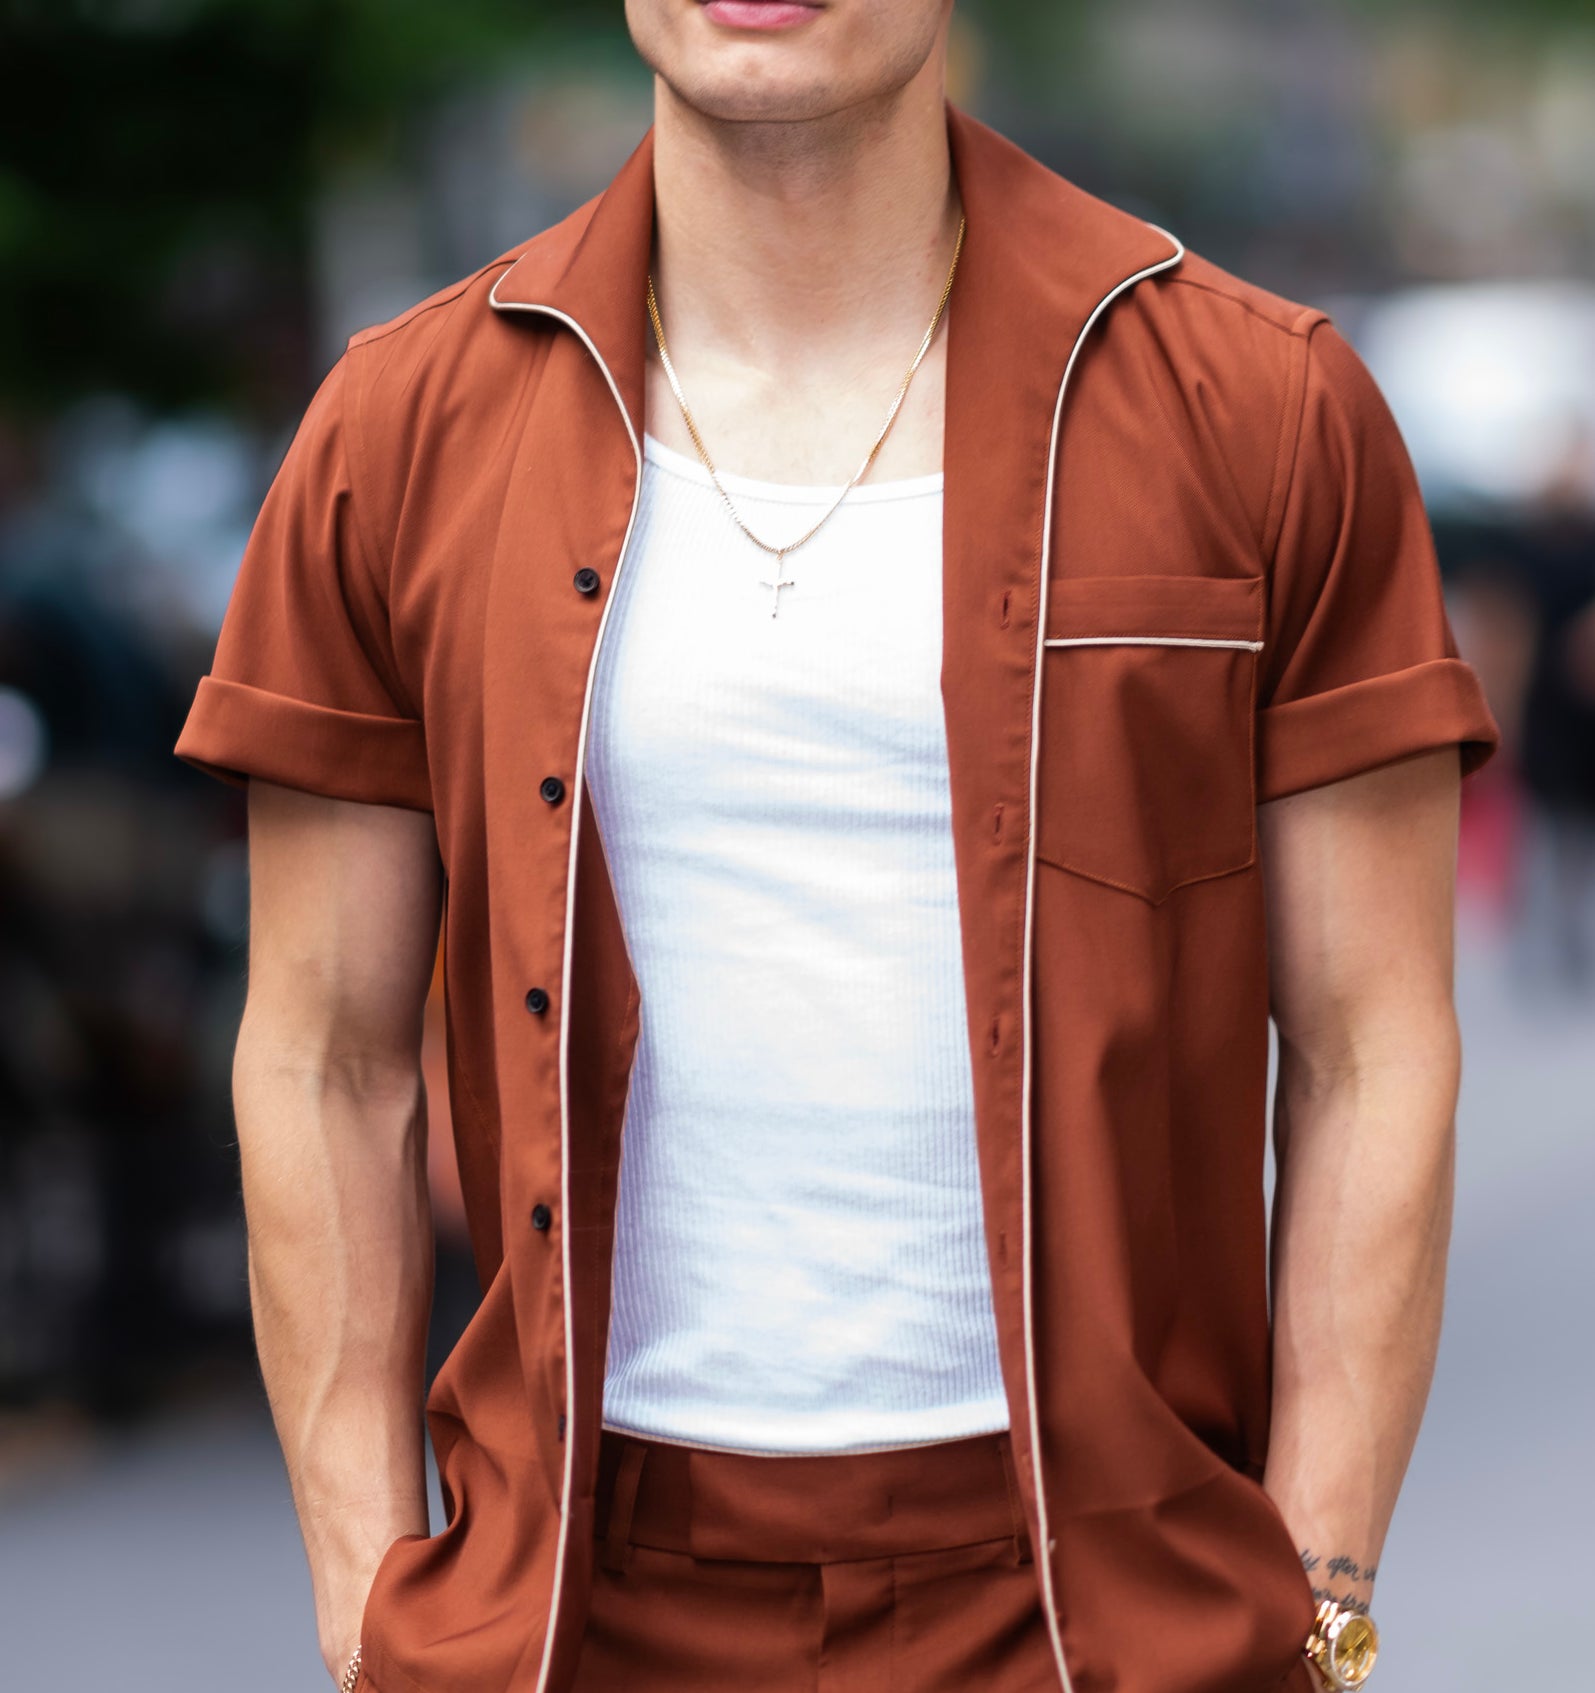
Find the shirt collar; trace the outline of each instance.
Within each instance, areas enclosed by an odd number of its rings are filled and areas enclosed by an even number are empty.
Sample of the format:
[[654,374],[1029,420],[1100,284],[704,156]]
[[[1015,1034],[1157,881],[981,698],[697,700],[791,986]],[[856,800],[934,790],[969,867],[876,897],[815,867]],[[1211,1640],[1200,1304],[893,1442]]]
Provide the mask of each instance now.
[[[949,395],[966,381],[988,381],[1045,348],[1071,348],[1100,301],[1124,278],[1167,259],[1180,245],[1168,232],[1085,191],[949,101],[945,105],[951,161],[968,224],[949,310]],[[653,130],[651,125],[607,187],[561,222],[524,244],[491,292],[497,308],[539,307],[567,318],[587,336],[610,371],[640,440],[643,426],[647,335],[644,304],[654,219]]]

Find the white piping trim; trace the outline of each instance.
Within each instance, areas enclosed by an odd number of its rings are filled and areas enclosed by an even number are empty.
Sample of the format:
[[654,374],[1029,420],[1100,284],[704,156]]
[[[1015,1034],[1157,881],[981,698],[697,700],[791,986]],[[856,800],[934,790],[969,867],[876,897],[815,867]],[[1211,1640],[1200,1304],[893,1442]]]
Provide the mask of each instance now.
[[1066,647],[1119,644],[1243,649],[1255,652],[1261,650],[1264,644],[1262,640],[1131,635],[1113,635],[1085,637],[1047,637],[1043,644],[1048,647]]
[[[1050,572],[1050,537],[1058,436],[1068,383],[1086,336],[1108,304],[1134,283],[1179,263],[1186,253],[1182,243],[1167,230],[1149,224],[1175,244],[1174,254],[1119,281],[1095,306],[1075,339],[1058,390],[1050,436],[1041,550],[1041,579],[1031,725],[1026,881],[1023,938],[1021,1139],[1022,1143],[1023,1303],[1027,1397],[1031,1440],[1031,1464],[1042,1545],[1036,1552],[1048,1629],[1064,1693],[1074,1693],[1062,1645],[1052,1578],[1045,1492],[1041,1472],[1040,1433],[1033,1328],[1033,1269],[1031,1177],[1031,988],[1033,949],[1033,893],[1036,861],[1034,821],[1039,777],[1038,747],[1047,586]],[[494,309],[540,312],[565,324],[577,334],[599,367],[621,412],[638,466],[630,515],[594,640],[585,686],[572,787],[574,808],[568,866],[561,982],[560,1032],[561,1233],[566,1369],[567,1432],[555,1569],[544,1646],[535,1693],[546,1693],[568,1547],[569,1503],[573,1472],[574,1340],[570,1297],[568,1048],[568,1009],[581,793],[593,684],[602,638],[636,518],[642,482],[642,449],[613,375],[590,337],[573,317],[548,305],[498,300],[499,277],[488,297]]]
[[1030,739],[1026,874],[1022,955],[1021,1036],[1022,1084],[1021,1092],[1023,1309],[1025,1336],[1025,1363],[1033,1482],[1041,1544],[1035,1549],[1049,1633],[1063,1693],[1074,1693],[1064,1653],[1051,1565],[1053,1542],[1050,1535],[1041,1454],[1041,1435],[1035,1361],[1034,1330],[1031,1120],[1031,1015],[1036,837],[1035,823],[1039,778],[1039,745],[1054,488],[1058,441],[1065,394],[1082,345],[1100,315],[1117,296],[1138,281],[1179,263],[1186,253],[1182,243],[1167,230],[1149,224],[1173,243],[1175,253],[1120,280],[1095,306],[1078,333],[1061,378],[1053,416],[1047,466]]
[[569,1505],[573,1478],[575,1402],[574,1336],[571,1302],[569,1187],[569,1012],[575,896],[583,780],[592,693],[599,651],[638,510],[643,476],[642,452],[633,424],[613,375],[586,331],[569,315],[550,306],[497,299],[500,277],[489,294],[490,304],[497,309],[538,312],[561,321],[577,334],[600,368],[621,413],[636,458],[637,476],[631,511],[599,619],[586,679],[571,790],[573,809],[568,863],[561,979],[559,1075],[561,1158],[561,1234],[567,1423],[556,1559],[543,1652],[535,1693],[545,1693],[551,1666],[568,1546]]

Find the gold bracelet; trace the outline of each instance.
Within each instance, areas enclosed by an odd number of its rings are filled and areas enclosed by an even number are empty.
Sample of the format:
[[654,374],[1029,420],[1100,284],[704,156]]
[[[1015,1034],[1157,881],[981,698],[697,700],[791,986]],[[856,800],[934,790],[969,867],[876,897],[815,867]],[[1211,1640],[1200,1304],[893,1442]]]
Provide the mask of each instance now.
[[340,1693],[352,1693],[358,1681],[363,1646],[357,1644],[342,1677],[340,1684]]

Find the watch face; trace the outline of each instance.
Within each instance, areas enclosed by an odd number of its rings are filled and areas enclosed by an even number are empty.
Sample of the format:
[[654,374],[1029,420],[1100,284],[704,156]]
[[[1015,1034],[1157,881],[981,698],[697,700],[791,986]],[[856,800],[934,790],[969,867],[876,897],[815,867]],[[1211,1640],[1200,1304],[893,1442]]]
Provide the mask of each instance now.
[[1378,1632],[1370,1617],[1353,1613],[1346,1616],[1334,1631],[1329,1650],[1330,1668],[1346,1687],[1361,1688],[1374,1667],[1378,1648]]

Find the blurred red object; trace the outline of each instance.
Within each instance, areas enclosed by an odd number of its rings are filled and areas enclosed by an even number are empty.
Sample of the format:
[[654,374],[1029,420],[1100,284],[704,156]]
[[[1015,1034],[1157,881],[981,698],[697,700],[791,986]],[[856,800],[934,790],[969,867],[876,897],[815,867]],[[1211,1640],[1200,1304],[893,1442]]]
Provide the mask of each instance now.
[[1504,926],[1510,917],[1524,835],[1526,798],[1511,759],[1491,760],[1492,768],[1472,775],[1462,789],[1457,877],[1459,898],[1485,913],[1490,922]]

